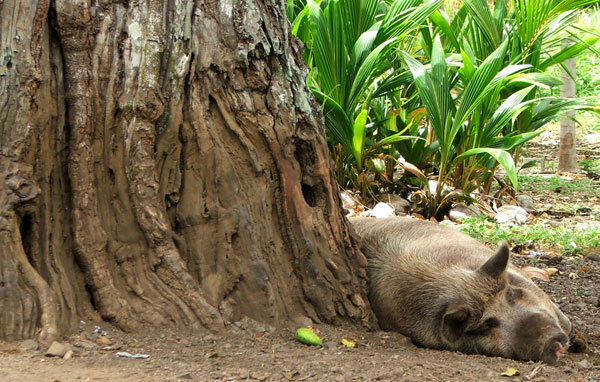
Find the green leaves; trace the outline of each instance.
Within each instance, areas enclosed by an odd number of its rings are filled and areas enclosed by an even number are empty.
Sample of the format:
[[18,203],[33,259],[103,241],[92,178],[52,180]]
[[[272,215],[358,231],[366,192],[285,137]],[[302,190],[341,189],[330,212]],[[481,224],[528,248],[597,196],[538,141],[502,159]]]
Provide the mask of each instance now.
[[438,35],[434,41],[433,45],[431,70],[428,71],[424,65],[406,53],[403,53],[403,57],[411,72],[415,83],[419,91],[419,95],[427,111],[427,114],[434,131],[443,148],[452,143],[447,141],[451,138],[448,133],[447,124],[453,113],[454,107],[450,93],[449,82],[447,76],[447,68],[444,53],[442,49],[440,40]]
[[[394,168],[397,159],[425,167],[430,161],[440,184],[433,199],[433,211],[437,211],[451,199],[471,190],[488,191],[497,167],[502,165],[514,188],[517,184],[515,165],[520,146],[537,135],[544,124],[570,110],[597,110],[597,106],[580,100],[538,96],[539,89],[549,90],[560,85],[559,80],[544,73],[547,68],[579,54],[596,43],[600,37],[593,35],[576,37],[569,27],[582,7],[595,2],[590,0],[495,0],[492,5],[486,0],[466,0],[451,20],[441,9],[442,0],[288,0],[287,14],[292,23],[292,31],[305,42],[306,51],[304,55],[310,69],[308,84],[322,108],[339,179],[343,186],[360,185],[362,194],[367,196],[367,187],[396,182]],[[456,190],[443,199],[440,192],[446,182]],[[572,42],[566,46],[560,45],[566,36]]]
[[463,153],[455,158],[455,164],[469,157],[479,154],[487,154],[493,157],[505,170],[513,186],[516,191],[518,184],[517,173],[514,161],[511,155],[506,151],[501,149],[491,148],[487,148],[477,148],[471,149]]
[[318,82],[320,91],[335,100],[339,103],[344,86],[340,71],[344,71],[343,65],[344,61],[340,53],[339,47],[334,49],[334,44],[332,35],[339,36],[339,29],[331,29],[334,23],[327,20],[330,19],[339,19],[335,14],[337,10],[336,1],[332,2],[332,10],[326,9],[327,15],[334,14],[328,18],[321,10],[320,6],[312,0],[308,0],[307,5],[309,12],[310,27],[312,38],[312,54],[314,58],[317,73],[315,77]]
[[[522,102],[532,87],[516,93],[505,101],[489,119],[484,116],[488,105],[494,102],[499,93],[499,86],[506,77],[530,66],[510,66],[501,71],[504,57],[507,51],[508,41],[504,42],[475,69],[468,55],[463,51],[462,57],[467,61],[463,68],[462,75],[468,82],[463,92],[454,99],[451,94],[449,75],[453,75],[448,69],[440,38],[436,36],[433,43],[431,65],[430,70],[406,53],[403,57],[411,71],[421,99],[426,108],[428,117],[439,144],[440,158],[439,184],[438,191],[442,189],[447,180],[447,176],[460,168],[462,162],[473,156],[486,153],[502,165],[516,188],[517,177],[514,162],[510,154],[501,148],[485,147],[493,142],[493,140],[500,132],[503,126],[518,115],[528,104]],[[437,192],[433,203],[442,203],[441,192]],[[449,159],[452,153],[458,154],[450,163]],[[457,188],[464,188],[459,184],[453,184]],[[465,177],[464,182],[470,182],[469,177]],[[459,105],[456,109],[455,102]]]
[[[452,133],[455,134],[460,126],[476,108],[480,104],[485,100],[487,95],[494,90],[496,85],[504,78],[513,72],[513,70],[506,70],[499,74],[508,45],[508,40],[505,40],[476,70],[464,93],[457,112]],[[522,68],[513,68],[516,71]]]
[[537,49],[536,44],[554,43],[554,38],[567,28],[575,19],[578,11],[591,4],[597,3],[597,0],[548,0],[544,1],[534,0],[512,0],[515,24],[515,29],[520,39],[521,45],[526,52],[532,49]]
[[382,22],[377,41],[381,42],[393,38],[401,38],[413,32],[432,14],[438,10],[443,3],[443,0],[431,0],[424,2],[421,0],[395,0],[391,5]]
[[377,0],[332,0],[325,2],[307,0],[302,12],[290,5],[287,12],[295,19],[292,30],[301,33],[301,24],[310,31],[309,36],[301,36],[309,50],[305,57],[309,57],[310,77],[309,86],[322,107],[329,138],[333,146],[341,145],[344,154],[350,154],[358,171],[362,171],[365,154],[376,155],[374,149],[383,150],[390,144],[404,139],[394,132],[395,137],[385,144],[368,138],[370,134],[377,133],[379,141],[390,135],[383,129],[375,129],[371,132],[365,127],[368,119],[380,127],[387,116],[381,115],[379,121],[370,106],[374,97],[388,97],[387,91],[396,92],[399,87],[408,83],[412,78],[403,71],[393,71],[395,58],[392,53],[403,43],[403,39],[410,34],[417,34],[419,26],[440,6],[443,0],[395,0],[382,15],[384,4]]
[[581,40],[569,45],[554,53],[550,55],[538,66],[541,71],[545,70],[550,66],[561,63],[568,59],[576,56],[588,49],[598,42],[600,39],[600,37],[596,36],[586,36]]
[[356,118],[354,122],[353,135],[353,143],[352,152],[356,160],[358,167],[359,171],[362,170],[362,156],[364,148],[366,133],[366,123],[368,114],[366,110],[362,110]]

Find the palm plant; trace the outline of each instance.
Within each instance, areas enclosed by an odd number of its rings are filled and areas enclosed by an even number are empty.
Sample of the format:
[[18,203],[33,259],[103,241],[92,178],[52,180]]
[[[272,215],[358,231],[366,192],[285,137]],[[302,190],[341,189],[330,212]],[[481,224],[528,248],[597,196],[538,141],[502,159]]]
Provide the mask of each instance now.
[[[393,182],[394,162],[399,157],[422,168],[433,160],[437,172],[438,186],[432,193],[432,213],[439,213],[453,198],[462,197],[477,189],[487,194],[498,165],[503,167],[513,186],[517,187],[515,163],[521,146],[540,132],[539,127],[568,110],[595,108],[581,100],[539,97],[538,88],[550,88],[561,84],[557,79],[544,74],[545,69],[580,53],[599,40],[592,34],[580,39],[568,28],[580,9],[597,1],[587,0],[496,0],[492,8],[486,0],[466,0],[450,19],[440,8],[441,0],[289,0],[288,15],[293,22],[292,31],[306,43],[305,58],[309,67],[308,85],[322,106],[329,139],[338,171],[338,179],[343,186],[349,183],[365,191],[366,172],[375,171]],[[456,190],[449,194],[442,193],[444,184],[451,184]],[[566,35],[572,42],[565,47],[559,44]],[[427,184],[424,174],[412,167],[423,183]]]
[[[531,0],[512,1],[509,7],[505,0],[497,0],[492,10],[486,0],[466,0],[451,21],[441,13],[432,14],[432,28],[425,31],[422,45],[426,55],[432,59],[430,69],[406,53],[404,58],[411,69],[432,128],[439,143],[439,183],[432,201],[434,214],[458,193],[442,195],[443,185],[448,182],[463,192],[461,197],[478,188],[487,193],[498,164],[504,168],[513,186],[517,188],[515,164],[521,146],[540,132],[539,128],[565,111],[581,109],[596,110],[596,106],[579,99],[563,99],[555,97],[537,97],[539,87],[559,86],[560,81],[542,73],[547,67],[579,54],[599,40],[596,36],[575,39],[566,47],[560,45],[561,38],[569,33],[566,28],[581,8],[594,1],[556,1],[542,2]],[[530,20],[522,16],[524,8],[532,15]],[[456,52],[461,56],[444,54],[444,46],[448,53]],[[436,32],[443,34],[432,38]]]
[[[293,30],[304,42],[307,49],[306,59],[310,69],[308,84],[316,98],[322,107],[331,145],[342,147],[337,151],[342,158],[352,158],[351,164],[357,171],[353,179],[362,171],[365,164],[365,154],[379,155],[385,146],[409,138],[401,131],[387,130],[384,122],[388,115],[380,115],[381,119],[375,119],[376,114],[371,111],[372,99],[382,96],[382,90],[391,82],[398,88],[400,80],[406,83],[410,81],[410,76],[400,76],[394,68],[397,61],[395,53],[400,46],[406,46],[409,36],[417,35],[419,26],[440,6],[443,0],[396,0],[389,4],[376,0],[334,0],[318,2],[308,0],[304,9],[294,14]],[[338,179],[343,182],[342,175],[348,172],[338,172]],[[378,140],[369,139],[374,134],[379,134]]]
[[[594,45],[599,39],[597,35],[584,31],[578,31],[585,37],[581,38],[573,32],[574,22],[584,7],[599,2],[595,0],[549,0],[545,1],[531,0],[496,0],[492,11],[489,6],[487,0],[465,0],[464,5],[457,13],[451,23],[453,27],[442,30],[448,33],[453,41],[461,41],[462,54],[469,54],[473,62],[482,61],[506,39],[509,43],[509,48],[504,59],[504,65],[525,64],[531,66],[525,74],[508,83],[503,95],[506,99],[510,94],[535,84],[525,99],[532,100],[537,97],[539,88],[548,88],[561,85],[556,78],[544,74],[547,68],[553,65],[561,65],[566,60],[580,54]],[[589,109],[595,107],[579,100],[568,101],[555,98],[539,104],[535,107],[531,104],[528,111],[522,114],[518,120],[506,125],[503,130],[504,134],[532,132],[566,111],[576,109]],[[512,151],[517,159],[520,145]],[[565,40],[571,41],[566,45],[562,45]]]
[[451,78],[454,74],[449,70],[440,37],[436,36],[432,45],[432,56],[430,69],[406,53],[404,58],[412,73],[422,101],[426,108],[429,121],[439,143],[439,164],[438,185],[436,190],[430,190],[434,194],[432,200],[433,214],[439,212],[456,193],[445,195],[441,192],[452,177],[454,187],[460,186],[464,192],[468,193],[478,187],[477,177],[486,161],[485,155],[490,156],[504,167],[512,183],[516,186],[517,177],[514,161],[505,149],[530,138],[526,135],[508,136],[500,136],[499,132],[506,123],[523,112],[531,101],[523,101],[532,87],[527,88],[515,93],[502,102],[498,108],[489,106],[495,104],[506,81],[510,76],[527,69],[528,65],[512,65],[502,68],[503,60],[508,48],[508,41],[503,43],[476,68],[464,63],[461,69],[469,68],[473,70],[462,70],[464,77],[464,89],[455,99],[452,95]]

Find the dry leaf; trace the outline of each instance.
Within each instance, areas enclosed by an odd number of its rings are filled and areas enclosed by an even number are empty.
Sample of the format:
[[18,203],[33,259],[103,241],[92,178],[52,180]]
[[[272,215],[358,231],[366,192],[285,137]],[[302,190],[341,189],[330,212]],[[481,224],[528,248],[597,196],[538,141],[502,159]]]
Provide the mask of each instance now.
[[348,210],[350,211],[349,212],[347,216],[348,217],[356,217],[361,216],[362,212],[364,212],[364,207],[360,205]]
[[555,268],[550,267],[545,269],[549,276],[551,276],[559,272],[560,271],[556,268]]
[[347,338],[342,338],[341,343],[345,346],[347,347],[354,348],[356,347],[356,343],[352,341],[345,339]]
[[549,281],[549,274],[546,269],[543,269],[535,267],[530,266],[526,266],[521,268],[521,270],[525,275],[531,279],[532,278],[536,278],[540,279],[544,281]]
[[543,366],[542,364],[538,364],[526,378],[526,380],[531,380],[537,376],[537,375],[541,370]]
[[568,277],[574,280],[578,279],[579,277],[577,273],[573,272],[569,273]]
[[520,375],[520,371],[518,369],[514,368],[508,368],[507,370],[500,374],[503,376],[512,377]]

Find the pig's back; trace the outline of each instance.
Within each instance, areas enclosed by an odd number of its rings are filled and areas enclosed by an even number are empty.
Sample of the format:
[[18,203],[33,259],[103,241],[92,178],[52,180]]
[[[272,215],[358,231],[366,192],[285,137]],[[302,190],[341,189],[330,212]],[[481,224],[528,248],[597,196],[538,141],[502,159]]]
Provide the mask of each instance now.
[[393,260],[407,255],[416,261],[442,265],[448,265],[456,263],[469,264],[482,264],[493,252],[482,244],[467,235],[445,226],[436,223],[415,219],[397,217],[381,219],[377,218],[349,218],[354,229],[361,239],[361,248],[369,259]]

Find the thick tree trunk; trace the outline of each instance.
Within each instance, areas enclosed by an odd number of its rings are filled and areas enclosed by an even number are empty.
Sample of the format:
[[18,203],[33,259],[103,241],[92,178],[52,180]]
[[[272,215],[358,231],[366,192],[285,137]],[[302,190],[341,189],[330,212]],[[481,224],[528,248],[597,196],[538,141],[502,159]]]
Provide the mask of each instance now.
[[301,316],[324,322],[348,320],[370,324],[373,318],[366,299],[366,261],[352,241],[341,211],[321,121],[304,83],[305,72],[294,59],[301,56],[290,35],[282,3],[257,0],[109,2],[66,0],[27,2],[9,0],[0,3],[0,185],[0,339],[16,339],[37,336],[48,341],[74,328],[78,319],[99,312],[102,318],[130,331],[144,325],[217,328],[245,316],[276,325]]

